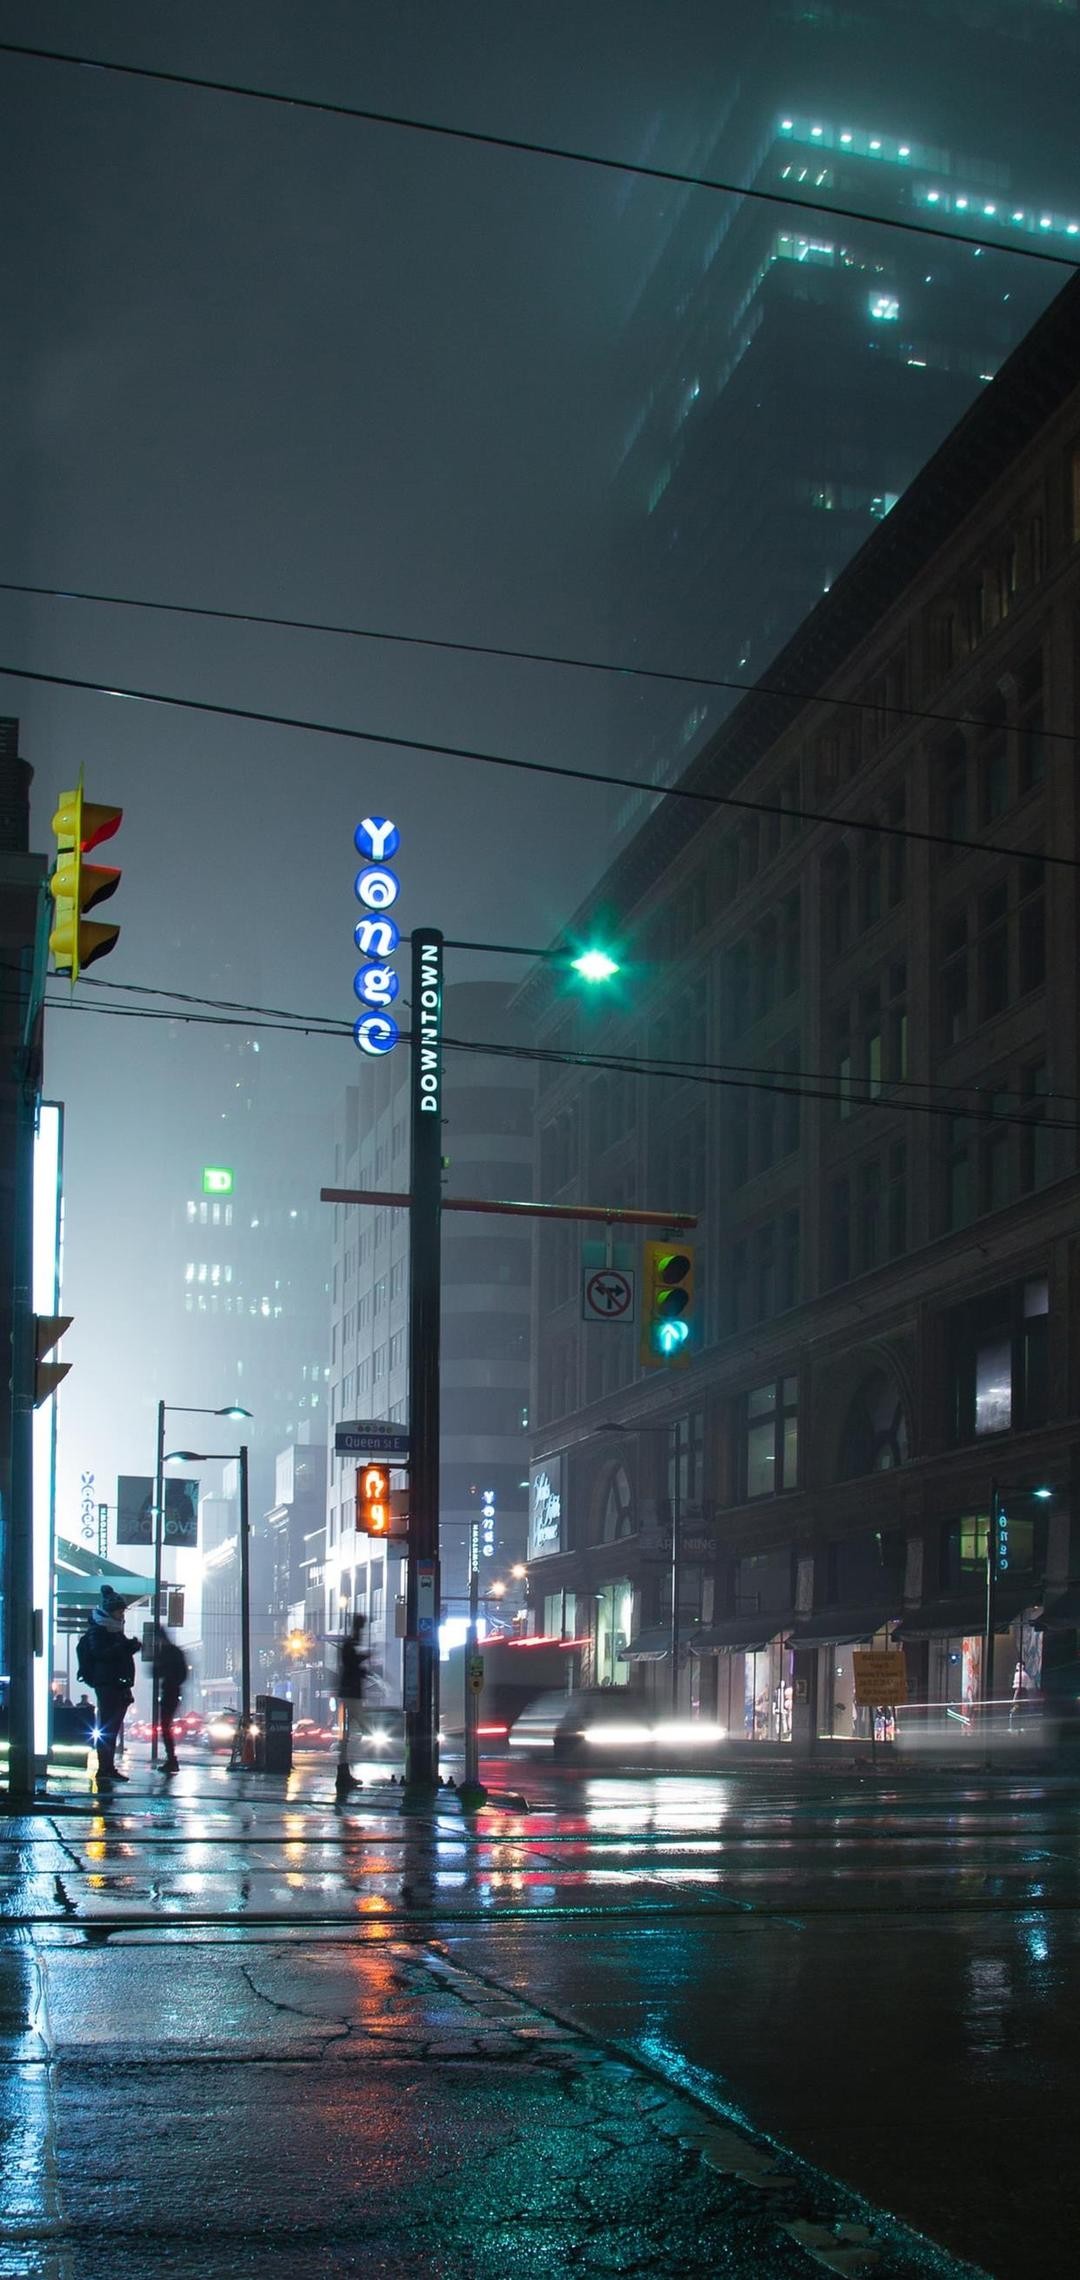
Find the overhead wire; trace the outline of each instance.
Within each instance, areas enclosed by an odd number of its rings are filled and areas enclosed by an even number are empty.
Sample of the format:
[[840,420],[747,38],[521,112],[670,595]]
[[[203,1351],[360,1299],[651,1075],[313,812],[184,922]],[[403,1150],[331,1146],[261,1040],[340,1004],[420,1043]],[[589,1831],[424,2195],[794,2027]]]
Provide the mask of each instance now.
[[576,767],[552,761],[533,761],[463,745],[328,722],[309,717],[101,682],[93,679],[0,663],[0,676],[33,684],[100,695],[108,698],[258,724],[397,750],[417,752],[518,773],[641,792],[659,802],[678,800],[704,806],[829,826],[836,831],[864,833],[879,839],[896,839],[933,846],[991,854],[1028,863],[1035,861],[1072,870],[1080,868],[1080,858],[1055,850],[1039,849],[899,824],[877,816],[868,818],[708,790],[684,784],[667,786],[612,772]]
[[[844,696],[770,683],[567,654],[281,615],[0,579],[0,591],[29,597],[64,600],[269,629],[299,632],[584,672],[609,677],[760,696],[894,718],[961,727],[997,729],[1001,721],[971,713],[958,714],[940,708],[913,706],[872,697]],[[1074,745],[1080,741],[1077,730],[1042,727],[1038,732],[1043,741]]]
[[533,139],[460,126],[372,107],[256,87],[249,83],[187,73],[22,42],[0,41],[0,53],[162,85],[223,95],[245,101],[390,128],[444,140],[683,187],[863,223],[925,238],[1075,269],[1075,257],[1039,247],[1019,246],[985,234],[973,235],[934,223],[877,214],[862,208],[734,182],[722,178]]
[[[1050,1095],[1032,1096],[1029,1106],[1014,1111],[930,1101],[897,1099],[886,1090],[889,1080],[882,1080],[882,1090],[871,1090],[867,1079],[791,1083],[794,1073],[763,1069],[755,1075],[734,1072],[747,1065],[717,1065],[663,1057],[634,1056],[613,1051],[594,1053],[444,1036],[442,1043],[446,1051],[636,1077],[739,1091],[765,1092],[779,1097],[831,1103],[846,1113],[865,1106],[901,1114],[920,1114],[946,1118],[949,1122],[1013,1125],[1026,1129],[1080,1132],[1080,1120],[1048,1116],[1042,1111]],[[352,1037],[352,1025],[322,1017],[261,1018],[237,1011],[197,1011],[191,1008],[152,1008],[88,1002],[72,995],[45,998],[46,1007],[133,1020],[180,1021],[195,1025],[277,1031],[286,1034],[320,1035],[341,1040]],[[401,1042],[410,1042],[409,1030],[401,1030]]]

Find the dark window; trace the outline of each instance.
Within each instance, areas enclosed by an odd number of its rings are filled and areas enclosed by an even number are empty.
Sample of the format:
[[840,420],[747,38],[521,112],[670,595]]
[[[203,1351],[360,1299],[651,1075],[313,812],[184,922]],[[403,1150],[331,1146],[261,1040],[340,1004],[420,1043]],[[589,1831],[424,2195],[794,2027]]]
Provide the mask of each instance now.
[[849,1280],[851,1268],[850,1245],[850,1184],[846,1174],[833,1179],[830,1196],[830,1238],[829,1249],[830,1283],[837,1284]]
[[896,1468],[908,1461],[909,1451],[908,1427],[903,1404],[895,1386],[883,1370],[874,1370],[862,1381],[851,1403],[841,1438],[839,1477],[845,1479]]
[[1002,1013],[1008,1001],[1008,890],[1005,882],[1000,882],[979,897],[978,985],[979,989],[979,1020],[984,1021]]
[[1010,1198],[1010,1127],[1007,1121],[1012,1107],[1012,1096],[1008,1093],[993,1093],[986,1104],[991,1113],[1002,1118],[1000,1129],[984,1124],[980,1146],[980,1211],[987,1212],[1003,1208]]
[[886,902],[890,909],[896,907],[903,898],[906,886],[906,863],[907,841],[902,837],[893,835],[903,831],[906,817],[905,787],[901,786],[890,795],[886,805],[886,820],[891,829],[885,843],[886,879]]
[[946,1122],[945,1226],[949,1230],[956,1230],[968,1224],[974,1213],[974,1198],[972,1184],[971,1148],[973,1132],[977,1129],[969,1119],[962,1117],[949,1117]]
[[1019,988],[1022,995],[1041,986],[1045,980],[1046,970],[1044,865],[1040,859],[1023,863],[1019,879],[1018,948]]
[[955,1044],[965,1035],[968,1025],[968,948],[966,911],[958,911],[945,921],[942,940],[941,993],[944,1040],[946,1044]]
[[860,1166],[858,1174],[859,1214],[859,1257],[861,1270],[868,1271],[879,1264],[884,1254],[883,1197],[882,1167],[880,1161],[873,1159]]
[[1019,787],[1021,794],[1031,790],[1045,775],[1045,756],[1042,655],[1040,651],[1022,669],[1018,677],[1017,716],[1019,751]]
[[847,848],[842,846],[832,849],[822,867],[823,909],[825,947],[827,952],[834,956],[840,955],[850,944],[852,925],[851,861]]
[[748,1500],[795,1488],[798,1475],[798,1380],[791,1375],[752,1390],[744,1398],[744,1493]]
[[1008,769],[1005,704],[999,692],[979,706],[981,721],[977,751],[980,821],[984,824],[992,821],[1004,812],[1008,804]]
[[800,1296],[800,1219],[798,1209],[784,1214],[779,1223],[778,1291],[779,1307],[782,1311],[797,1304]]
[[907,1150],[905,1142],[901,1141],[890,1146],[888,1158],[887,1223],[888,1256],[892,1258],[902,1255],[907,1246]]
[[800,895],[797,890],[786,898],[781,908],[780,985],[781,997],[787,997],[798,989],[800,980],[801,938]]
[[1015,1287],[998,1290],[952,1311],[946,1321],[946,1359],[950,1389],[950,1430],[955,1443],[1046,1423],[1048,1411],[1049,1301],[1047,1278],[1038,1275]]
[[1052,1176],[1053,1135],[1046,1127],[1048,1082],[1047,1063],[1041,1061],[1027,1067],[1021,1074],[1021,1087],[1024,1104],[1024,1123],[1020,1135],[1020,1191],[1025,1194],[1046,1183]]
[[[942,783],[941,800],[941,828],[946,838],[965,840],[969,835],[968,790],[968,759],[963,737],[957,734],[949,739],[941,756],[940,766]],[[943,862],[954,859],[960,850],[946,848],[941,850]]]

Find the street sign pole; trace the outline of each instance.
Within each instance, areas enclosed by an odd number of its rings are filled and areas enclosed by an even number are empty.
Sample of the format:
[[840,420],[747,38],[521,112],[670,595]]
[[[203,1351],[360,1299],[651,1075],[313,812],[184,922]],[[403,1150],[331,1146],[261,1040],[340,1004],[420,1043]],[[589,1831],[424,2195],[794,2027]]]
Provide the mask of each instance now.
[[442,1115],[442,933],[433,928],[417,928],[412,933],[411,986],[411,1148],[409,1326],[410,1525],[406,1601],[406,1667],[415,1670],[415,1686],[408,1687],[405,1720],[405,1801],[426,1802],[438,1789],[439,1450]]

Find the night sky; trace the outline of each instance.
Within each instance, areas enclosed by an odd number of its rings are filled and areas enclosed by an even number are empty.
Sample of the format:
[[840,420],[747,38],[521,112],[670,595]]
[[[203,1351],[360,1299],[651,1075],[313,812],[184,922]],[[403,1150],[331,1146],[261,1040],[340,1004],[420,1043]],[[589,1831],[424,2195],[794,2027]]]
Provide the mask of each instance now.
[[[649,343],[628,350],[621,328],[642,270],[663,237],[672,192],[657,184],[635,195],[631,228],[619,175],[57,64],[0,56],[4,330],[0,577],[582,655],[609,656],[619,561],[609,482],[626,417],[649,382]],[[363,812],[392,812],[402,831],[403,926],[423,919],[465,936],[544,943],[605,862],[606,794],[435,758],[4,679],[0,710],[17,714],[35,777],[32,846],[47,850],[54,795],[85,766],[89,794],[122,803],[120,945],[100,977],[352,1018],[353,826]],[[0,36],[602,151],[679,163],[738,72],[747,10],[700,0],[631,5],[382,4],[72,5],[0,3]],[[593,676],[313,634],[275,632],[0,594],[0,662],[582,766],[612,766],[625,692]],[[61,1405],[61,1490],[86,1463],[101,1475],[149,1464],[156,1386],[139,1372],[140,1326],[152,1301],[155,1229],[190,1183],[187,1151],[220,1067],[219,1031],[100,1018],[85,994],[47,1019],[46,1092],[67,1102],[66,1356],[74,1365]],[[353,1045],[265,1036],[261,1068],[267,1124],[302,1092],[312,1137],[294,1178],[308,1198],[333,1171],[319,1125],[358,1070]],[[176,1398],[200,1399],[192,1360],[175,1356]],[[520,971],[460,957],[454,976]]]

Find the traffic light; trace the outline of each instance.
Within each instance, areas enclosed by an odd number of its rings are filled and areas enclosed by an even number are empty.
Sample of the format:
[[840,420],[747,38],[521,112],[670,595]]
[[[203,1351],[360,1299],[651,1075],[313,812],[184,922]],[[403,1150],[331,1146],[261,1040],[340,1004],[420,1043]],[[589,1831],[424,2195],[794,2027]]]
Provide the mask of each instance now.
[[56,972],[69,973],[73,984],[91,964],[110,953],[118,939],[119,928],[88,921],[84,914],[114,893],[121,875],[118,868],[88,865],[83,859],[86,853],[117,832],[123,813],[121,808],[85,802],[81,772],[77,786],[60,794],[52,825],[58,853],[49,884],[56,908],[48,943]]
[[356,1530],[371,1537],[388,1537],[391,1532],[391,1504],[389,1468],[375,1462],[356,1468]]
[[676,1245],[671,1240],[647,1242],[644,1247],[644,1288],[642,1362],[648,1366],[688,1360],[694,1329],[694,1252],[687,1244]]
[[70,1369],[70,1364],[44,1359],[70,1326],[73,1318],[68,1316],[34,1316],[35,1362],[34,1407],[38,1407],[53,1394]]

